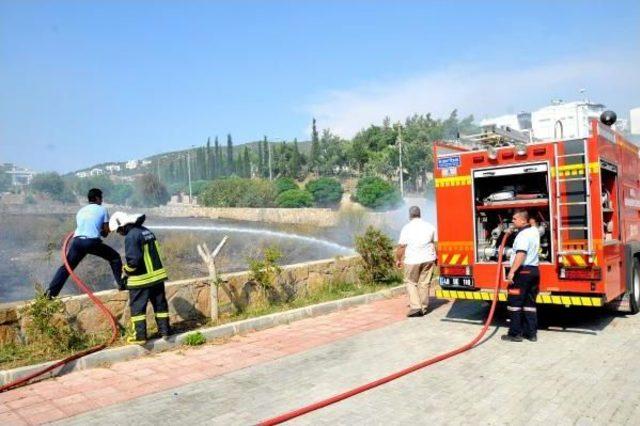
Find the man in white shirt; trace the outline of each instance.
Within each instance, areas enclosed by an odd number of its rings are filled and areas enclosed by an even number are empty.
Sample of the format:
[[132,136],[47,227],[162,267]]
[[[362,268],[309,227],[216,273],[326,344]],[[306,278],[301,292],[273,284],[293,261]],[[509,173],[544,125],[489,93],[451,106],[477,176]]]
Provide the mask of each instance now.
[[531,225],[528,212],[524,210],[516,210],[513,215],[513,224],[519,230],[514,241],[510,261],[510,271],[506,278],[508,286],[507,308],[511,315],[509,332],[501,337],[504,341],[521,342],[523,338],[533,342],[537,341],[537,315],[536,300],[539,290],[539,259],[538,255],[540,244],[540,235],[537,227]]
[[396,266],[404,269],[404,279],[409,300],[410,310],[407,317],[420,317],[426,313],[429,301],[429,295],[436,259],[436,249],[435,244],[437,239],[435,226],[421,219],[421,212],[419,207],[413,205],[409,210],[410,221],[402,228],[396,252]]

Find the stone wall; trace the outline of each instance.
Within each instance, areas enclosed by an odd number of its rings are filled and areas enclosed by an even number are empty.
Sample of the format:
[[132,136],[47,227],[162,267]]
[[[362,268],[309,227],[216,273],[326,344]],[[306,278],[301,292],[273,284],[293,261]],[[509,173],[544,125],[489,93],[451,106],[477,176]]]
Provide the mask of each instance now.
[[[359,278],[357,271],[360,258],[356,255],[347,257],[323,260],[284,266],[275,281],[273,288],[267,292],[272,300],[290,300],[315,290],[332,280],[355,281]],[[166,292],[170,308],[171,323],[183,329],[205,324],[210,316],[210,286],[208,277],[199,278],[166,283]],[[221,313],[242,310],[263,300],[263,294],[258,285],[249,280],[250,275],[248,271],[220,275],[223,282],[219,288],[219,305]],[[108,322],[86,295],[63,298],[67,319],[85,333],[98,333],[109,329]],[[19,342],[24,338],[23,328],[25,319],[22,313],[25,303],[0,304],[0,344]],[[121,327],[126,327],[129,319],[128,300],[128,292],[111,290],[95,293],[114,315]],[[148,319],[153,325],[153,315],[149,306]]]

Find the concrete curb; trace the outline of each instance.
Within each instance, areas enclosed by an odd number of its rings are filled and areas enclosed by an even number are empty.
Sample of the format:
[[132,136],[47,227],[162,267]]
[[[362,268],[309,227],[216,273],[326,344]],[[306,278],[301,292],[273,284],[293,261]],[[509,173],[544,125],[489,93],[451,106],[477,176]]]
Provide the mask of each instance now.
[[[258,331],[299,320],[322,315],[360,305],[387,298],[391,298],[404,293],[404,285],[372,293],[322,303],[291,310],[253,318],[208,328],[193,330],[172,336],[168,340],[160,339],[149,340],[144,346],[133,345],[110,348],[89,355],[58,368],[41,377],[48,378],[63,375],[71,372],[104,366],[104,365],[127,360],[170,349],[182,345],[189,334],[199,331],[208,341],[213,339],[227,337],[252,331]],[[57,361],[52,361],[44,363],[0,371],[0,384],[5,384],[16,380],[50,365]]]

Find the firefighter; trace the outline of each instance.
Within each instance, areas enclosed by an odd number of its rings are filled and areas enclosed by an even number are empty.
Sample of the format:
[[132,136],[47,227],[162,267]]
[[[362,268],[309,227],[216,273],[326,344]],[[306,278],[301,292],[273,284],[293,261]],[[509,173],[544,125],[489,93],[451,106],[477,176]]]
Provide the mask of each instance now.
[[[125,284],[121,277],[122,263],[120,256],[114,249],[103,243],[101,237],[107,237],[109,233],[109,215],[106,208],[102,206],[103,199],[101,190],[97,188],[90,188],[87,196],[89,204],[81,208],[77,213],[76,218],[77,226],[67,254],[67,260],[71,268],[75,269],[87,254],[95,255],[109,262],[118,288],[123,289]],[[48,298],[52,298],[58,296],[70,274],[63,264],[56,272],[45,293]]]
[[502,336],[502,340],[517,342],[521,342],[524,338],[533,342],[537,341],[537,321],[536,298],[538,294],[540,277],[538,268],[539,260],[538,256],[540,244],[540,237],[538,229],[530,225],[528,212],[524,210],[516,210],[513,216],[513,224],[518,230],[512,249],[510,260],[511,267],[507,276],[508,288],[507,308],[510,313],[511,320],[508,333]]
[[167,278],[167,273],[161,262],[159,245],[154,234],[148,229],[142,225],[145,219],[145,215],[129,214],[122,212],[115,212],[108,223],[110,229],[125,237],[125,258],[126,262],[123,268],[123,272],[127,277],[126,287],[129,291],[129,303],[131,314],[131,329],[132,335],[128,337],[128,342],[134,344],[143,344],[147,340],[146,317],[146,310],[148,302],[152,304],[159,333],[164,339],[171,334],[169,319],[168,304],[166,299],[164,282]]

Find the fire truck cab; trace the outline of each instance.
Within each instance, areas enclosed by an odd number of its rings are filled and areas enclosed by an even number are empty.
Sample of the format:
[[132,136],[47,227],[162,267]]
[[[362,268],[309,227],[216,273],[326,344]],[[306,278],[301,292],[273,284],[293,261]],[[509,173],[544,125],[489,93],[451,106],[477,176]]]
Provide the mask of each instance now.
[[[639,148],[614,131],[603,113],[601,120],[593,119],[584,138],[547,141],[537,141],[527,134],[509,129],[491,126],[478,135],[470,136],[455,142],[434,144],[435,182],[438,230],[438,260],[440,268],[440,283],[435,295],[440,298],[492,301],[498,263],[498,247],[516,209],[525,209],[529,212],[531,226],[536,226],[540,234],[540,293],[536,301],[541,304],[574,305],[599,307],[609,303],[619,309],[637,313],[640,309],[640,168]],[[499,300],[506,301],[506,281],[514,233],[507,241],[502,267]]]

